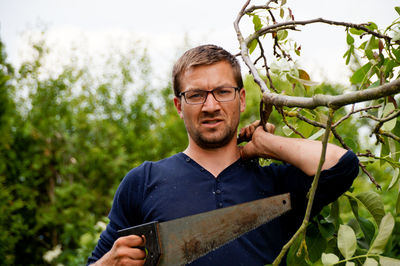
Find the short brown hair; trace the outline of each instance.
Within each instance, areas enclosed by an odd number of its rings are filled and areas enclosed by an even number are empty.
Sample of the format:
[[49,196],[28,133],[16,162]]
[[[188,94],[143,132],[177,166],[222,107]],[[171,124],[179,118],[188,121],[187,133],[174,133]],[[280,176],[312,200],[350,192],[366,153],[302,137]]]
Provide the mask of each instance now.
[[234,75],[235,80],[237,84],[240,88],[243,88],[243,83],[241,74],[240,65],[237,59],[230,53],[219,46],[213,45],[207,44],[209,45],[202,45],[191,49],[185,52],[178,60],[173,67],[172,76],[173,87],[175,96],[179,96],[181,89],[180,79],[183,73],[191,67],[195,66],[206,65],[210,65],[221,61],[225,61],[229,63],[232,67]]

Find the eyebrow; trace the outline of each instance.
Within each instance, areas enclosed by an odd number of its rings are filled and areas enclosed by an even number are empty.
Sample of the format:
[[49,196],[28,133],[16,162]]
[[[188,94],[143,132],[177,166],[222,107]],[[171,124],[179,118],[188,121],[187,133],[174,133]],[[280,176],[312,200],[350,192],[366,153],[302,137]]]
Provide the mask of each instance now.
[[[212,88],[212,90],[221,88],[226,87],[236,88],[239,86],[235,86],[228,84],[230,85],[226,84],[222,84],[224,85],[215,86],[217,87]],[[194,88],[190,88],[186,91],[195,90],[199,90],[206,91],[205,89],[193,87]]]

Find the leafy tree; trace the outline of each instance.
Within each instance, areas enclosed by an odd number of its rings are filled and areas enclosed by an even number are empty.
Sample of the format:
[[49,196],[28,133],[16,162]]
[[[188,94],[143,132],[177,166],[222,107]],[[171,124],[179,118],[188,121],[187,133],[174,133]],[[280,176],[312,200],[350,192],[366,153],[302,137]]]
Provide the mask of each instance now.
[[[327,141],[333,141],[347,149],[353,149],[360,158],[360,169],[379,190],[385,184],[384,189],[391,192],[380,195],[364,185],[361,191],[357,183],[353,189],[325,210],[321,215],[310,221],[310,211],[318,181],[320,170],[316,174],[309,195],[309,204],[301,227],[283,249],[273,264],[277,266],[288,251],[287,261],[289,265],[312,265],[316,264],[331,265],[343,263],[347,265],[379,265],[392,265],[400,261],[386,256],[399,257],[397,235],[392,231],[399,220],[394,218],[399,213],[400,191],[392,191],[399,178],[400,134],[399,120],[400,112],[397,102],[400,89],[400,82],[398,70],[400,65],[400,18],[396,20],[384,30],[380,30],[375,23],[357,24],[327,20],[322,18],[300,21],[295,20],[291,9],[286,7],[286,0],[280,1],[268,1],[265,5],[249,6],[248,0],[239,13],[235,22],[235,26],[241,50],[241,55],[262,93],[262,108],[260,114],[263,125],[269,118],[276,121],[277,117],[284,122],[283,133],[304,138],[322,138],[323,144],[320,165],[322,165]],[[340,88],[315,86],[307,72],[293,63],[293,56],[300,56],[301,46],[290,39],[290,31],[314,23],[321,23],[329,25],[345,27],[348,49],[344,55],[346,64],[351,64],[354,72],[350,79],[353,86],[352,91],[345,94]],[[264,45],[268,36],[271,37],[274,56],[279,61],[284,61],[288,67],[279,69],[269,65],[264,50]],[[361,127],[368,128],[376,138],[376,146],[364,142],[353,135]],[[243,17],[251,19],[254,25],[254,32],[247,37],[243,37],[239,23]],[[394,193],[397,197],[396,202],[389,200]],[[400,15],[400,7],[395,7],[396,12]],[[365,208],[370,215],[365,216],[366,212],[359,207]],[[285,83],[276,83],[277,78]],[[347,203],[347,210],[341,206]],[[387,175],[392,176],[391,180],[387,180]],[[273,106],[277,112],[272,112]]]
[[[145,84],[150,84],[151,70],[145,49],[128,51],[123,54],[110,53],[105,73],[95,76],[90,71],[90,63],[81,67],[72,60],[69,64],[62,66],[60,72],[46,72],[46,59],[52,54],[44,38],[32,43],[34,57],[22,65],[16,74],[6,60],[1,42],[1,112],[0,171],[1,201],[0,206],[2,213],[0,224],[0,260],[8,264],[22,265],[56,263],[79,265],[84,264],[96,240],[109,209],[116,188],[127,171],[145,160],[157,160],[183,149],[187,142],[183,124],[167,102],[171,99],[169,86],[159,91]],[[23,91],[28,97],[14,97]],[[173,140],[163,132],[176,136]]]

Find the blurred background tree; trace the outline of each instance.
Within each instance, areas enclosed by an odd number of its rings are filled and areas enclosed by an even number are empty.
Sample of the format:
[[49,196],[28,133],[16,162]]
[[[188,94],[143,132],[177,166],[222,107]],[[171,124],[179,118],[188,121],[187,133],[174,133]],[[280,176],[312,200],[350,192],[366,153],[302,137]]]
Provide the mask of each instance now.
[[62,66],[60,73],[45,73],[44,68],[45,61],[51,51],[43,39],[33,43],[34,57],[25,63],[16,71],[7,63],[3,43],[1,43],[0,93],[0,159],[0,209],[0,261],[6,265],[34,265],[47,263],[84,264],[94,245],[110,208],[114,192],[124,175],[132,168],[147,160],[157,160],[183,150],[187,143],[184,126],[171,104],[172,90],[169,85],[157,90],[148,85],[152,74],[145,49],[136,49],[123,54],[110,53],[107,62],[109,66],[102,75],[95,77],[88,71],[92,65],[79,66],[73,63]]

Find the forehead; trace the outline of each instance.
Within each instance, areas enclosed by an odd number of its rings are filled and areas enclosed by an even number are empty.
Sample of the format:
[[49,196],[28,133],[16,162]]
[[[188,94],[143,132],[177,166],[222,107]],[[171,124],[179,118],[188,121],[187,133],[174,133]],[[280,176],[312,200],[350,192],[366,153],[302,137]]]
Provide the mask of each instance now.
[[192,88],[206,89],[210,89],[221,86],[237,86],[234,75],[234,72],[232,67],[228,62],[224,61],[220,61],[209,65],[205,65],[193,66],[187,69],[183,74],[181,78],[181,86],[183,91]]

